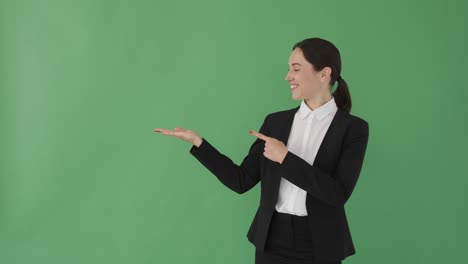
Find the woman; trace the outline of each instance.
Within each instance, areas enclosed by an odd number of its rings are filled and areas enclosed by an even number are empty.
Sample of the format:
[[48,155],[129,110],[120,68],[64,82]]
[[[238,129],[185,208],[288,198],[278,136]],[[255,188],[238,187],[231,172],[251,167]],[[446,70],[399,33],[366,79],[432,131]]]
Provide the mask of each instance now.
[[[256,137],[247,155],[239,166],[230,159],[221,153],[203,137],[191,130],[176,127],[174,131],[158,128],[154,130],[165,135],[171,135],[193,144],[189,151],[225,185],[238,193],[245,193],[261,181],[261,194],[260,205],[247,234],[248,240],[256,246],[255,263],[289,263],[338,263],[355,252],[345,212],[344,205],[349,198],[357,182],[364,159],[368,140],[368,124],[364,119],[350,114],[351,100],[347,84],[341,77],[341,61],[338,49],[329,41],[319,38],[309,38],[295,44],[289,57],[289,68],[285,79],[289,82],[293,100],[301,100],[301,106],[268,114],[258,132],[250,130],[251,134]],[[335,82],[339,82],[336,90],[332,93]]]

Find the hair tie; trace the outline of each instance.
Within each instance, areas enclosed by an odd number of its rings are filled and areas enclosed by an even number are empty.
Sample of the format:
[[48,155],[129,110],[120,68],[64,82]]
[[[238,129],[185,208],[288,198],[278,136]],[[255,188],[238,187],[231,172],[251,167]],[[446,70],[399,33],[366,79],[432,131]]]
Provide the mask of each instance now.
[[337,78],[337,81],[342,79],[340,74]]

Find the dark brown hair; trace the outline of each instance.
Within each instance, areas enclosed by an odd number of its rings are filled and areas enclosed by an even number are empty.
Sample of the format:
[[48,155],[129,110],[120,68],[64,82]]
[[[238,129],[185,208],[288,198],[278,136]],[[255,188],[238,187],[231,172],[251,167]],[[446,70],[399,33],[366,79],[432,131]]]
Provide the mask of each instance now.
[[339,50],[330,42],[320,38],[308,38],[299,42],[294,45],[292,50],[299,48],[301,49],[306,60],[311,63],[315,71],[319,71],[328,66],[332,69],[330,84],[332,87],[337,80],[338,84],[337,88],[332,94],[338,107],[349,113],[351,110],[351,98],[347,83],[341,78],[341,60]]

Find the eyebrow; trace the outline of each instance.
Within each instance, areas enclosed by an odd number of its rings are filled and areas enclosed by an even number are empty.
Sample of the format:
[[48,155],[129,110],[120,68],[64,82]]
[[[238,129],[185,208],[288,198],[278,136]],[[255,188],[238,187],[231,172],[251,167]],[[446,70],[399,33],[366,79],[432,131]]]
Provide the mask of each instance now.
[[293,63],[290,65],[295,65],[296,64],[302,66],[301,64],[297,63]]

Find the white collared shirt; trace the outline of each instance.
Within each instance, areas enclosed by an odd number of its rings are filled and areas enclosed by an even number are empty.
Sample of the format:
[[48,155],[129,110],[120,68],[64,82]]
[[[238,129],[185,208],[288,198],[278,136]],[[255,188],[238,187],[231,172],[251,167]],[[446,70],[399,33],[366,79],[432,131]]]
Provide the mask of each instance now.
[[[314,160],[323,139],[338,108],[333,97],[329,101],[312,111],[303,99],[301,104],[295,115],[287,144],[288,150],[303,159],[310,164],[313,165]],[[302,216],[308,216],[305,203],[307,192],[282,177],[280,183],[278,198],[276,205],[276,210],[280,212]]]

